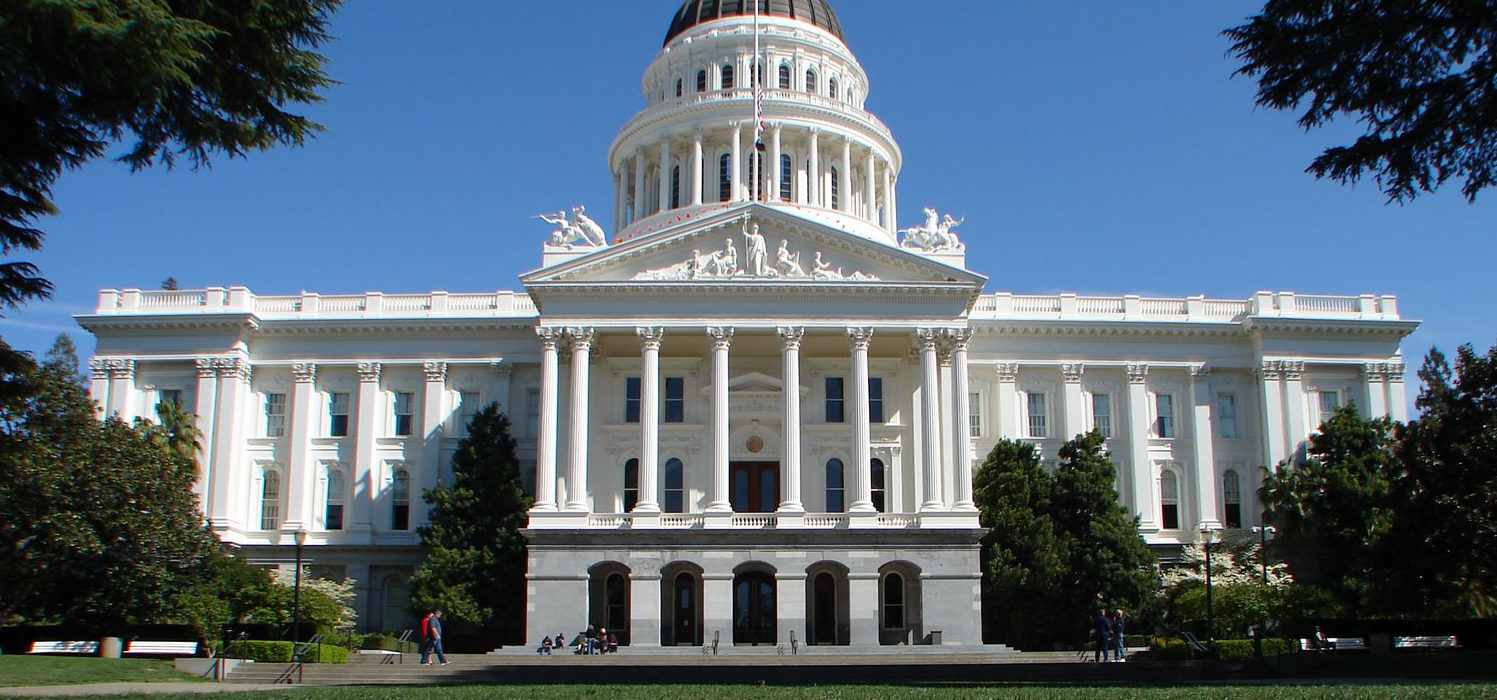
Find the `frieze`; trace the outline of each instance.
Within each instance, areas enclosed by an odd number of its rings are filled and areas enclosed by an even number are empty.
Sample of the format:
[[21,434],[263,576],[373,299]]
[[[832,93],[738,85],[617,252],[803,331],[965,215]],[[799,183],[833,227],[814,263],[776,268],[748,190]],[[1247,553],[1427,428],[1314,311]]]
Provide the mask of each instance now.
[[878,281],[878,276],[859,271],[849,271],[826,260],[820,250],[814,251],[808,270],[801,251],[791,251],[789,239],[781,238],[771,262],[766,242],[757,223],[744,218],[741,234],[745,252],[741,260],[737,241],[732,237],[725,238],[721,248],[704,253],[699,249],[694,249],[686,260],[661,268],[642,271],[632,278],[637,281],[670,281],[756,279],[814,280],[819,281]]

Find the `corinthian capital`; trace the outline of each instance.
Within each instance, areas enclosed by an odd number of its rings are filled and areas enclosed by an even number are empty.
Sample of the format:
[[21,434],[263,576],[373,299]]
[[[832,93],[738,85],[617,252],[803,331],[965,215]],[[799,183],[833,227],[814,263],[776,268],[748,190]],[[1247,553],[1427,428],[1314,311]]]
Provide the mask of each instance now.
[[733,327],[708,327],[706,330],[707,334],[713,339],[714,347],[718,349],[728,349],[731,345],[735,330]]

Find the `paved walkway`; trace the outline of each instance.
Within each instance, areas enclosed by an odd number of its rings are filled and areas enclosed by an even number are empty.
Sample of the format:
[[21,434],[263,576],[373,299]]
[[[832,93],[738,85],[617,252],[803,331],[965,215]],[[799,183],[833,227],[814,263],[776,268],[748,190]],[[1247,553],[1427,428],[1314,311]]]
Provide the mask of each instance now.
[[106,695],[138,695],[168,693],[216,693],[288,689],[287,685],[205,683],[193,682],[109,682],[92,684],[40,686],[0,687],[0,697],[60,697]]

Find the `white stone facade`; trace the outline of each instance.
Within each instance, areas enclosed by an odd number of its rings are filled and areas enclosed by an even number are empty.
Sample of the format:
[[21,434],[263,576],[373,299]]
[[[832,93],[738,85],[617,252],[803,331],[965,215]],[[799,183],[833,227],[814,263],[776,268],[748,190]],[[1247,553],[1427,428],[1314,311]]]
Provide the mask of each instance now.
[[760,17],[757,54],[766,58],[764,158],[790,168],[753,168],[755,22],[747,16],[700,23],[673,37],[646,73],[647,109],[627,124],[610,151],[618,194],[611,245],[546,245],[541,268],[521,278],[525,292],[261,296],[239,287],[188,291],[105,290],[96,312],[78,320],[99,339],[91,387],[102,413],[146,417],[160,400],[177,400],[200,416],[204,448],[203,505],[213,529],[261,563],[290,565],[293,532],[306,529],[313,572],[357,579],[363,627],[396,630],[408,624],[405,581],[420,559],[421,489],[438,484],[471,413],[496,400],[510,414],[523,461],[533,467],[527,636],[570,634],[589,623],[614,628],[629,645],[812,643],[866,645],[908,643],[980,644],[978,518],[972,499],[972,470],[1000,437],[1033,441],[1050,464],[1063,440],[1096,428],[1108,436],[1123,502],[1139,515],[1147,542],[1164,549],[1188,541],[1201,525],[1243,528],[1257,524],[1260,466],[1296,456],[1326,411],[1352,401],[1369,414],[1406,418],[1400,341],[1418,325],[1401,319],[1392,296],[1335,297],[1263,292],[1244,300],[982,294],[987,278],[968,269],[962,248],[901,246],[895,224],[899,148],[886,128],[862,109],[868,79],[839,37],[791,18]]

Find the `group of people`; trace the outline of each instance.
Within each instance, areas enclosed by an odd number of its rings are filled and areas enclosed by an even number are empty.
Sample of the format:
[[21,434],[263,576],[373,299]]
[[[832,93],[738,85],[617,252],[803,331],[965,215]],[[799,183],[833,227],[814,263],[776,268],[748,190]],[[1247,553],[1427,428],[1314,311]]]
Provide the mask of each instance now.
[[586,630],[579,633],[568,646],[565,636],[561,633],[557,633],[554,638],[544,636],[540,645],[537,649],[537,653],[543,655],[551,655],[554,650],[563,649],[571,645],[573,654],[602,654],[618,652],[618,642],[617,637],[605,628],[595,628],[590,624]]
[[432,665],[431,657],[434,652],[437,659],[441,665],[448,665],[449,662],[445,656],[442,640],[441,610],[432,610],[421,621],[421,665]]
[[1125,661],[1125,640],[1126,618],[1124,611],[1120,608],[1114,610],[1110,613],[1106,608],[1099,608],[1093,620],[1093,632],[1096,643],[1093,661],[1100,662],[1112,661],[1119,662]]

